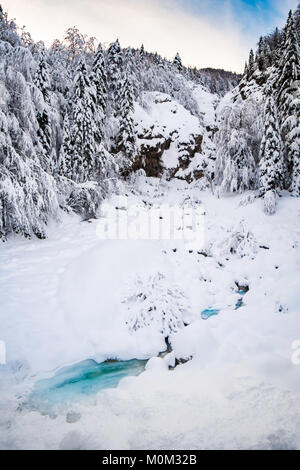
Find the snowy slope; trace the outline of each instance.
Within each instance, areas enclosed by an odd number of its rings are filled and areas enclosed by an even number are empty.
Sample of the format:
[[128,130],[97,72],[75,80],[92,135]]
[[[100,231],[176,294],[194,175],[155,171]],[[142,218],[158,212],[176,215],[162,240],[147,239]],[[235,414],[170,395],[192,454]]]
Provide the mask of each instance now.
[[[260,207],[261,201],[239,196],[218,199],[202,191],[200,198],[205,210],[205,244],[202,248],[208,256],[189,249],[184,243],[171,241],[100,241],[98,222],[84,223],[68,217],[61,228],[54,227],[47,241],[10,240],[1,250],[1,336],[7,343],[7,366],[1,368],[8,378],[1,388],[1,410],[0,439],[2,447],[23,448],[258,448],[286,447],[300,448],[298,399],[299,395],[299,367],[292,362],[293,346],[300,330],[298,276],[300,265],[299,234],[299,207],[296,200],[287,196],[281,199],[278,213],[273,217],[265,216]],[[100,392],[92,404],[70,404],[69,409],[82,414],[78,423],[68,424],[65,413],[54,420],[37,412],[15,411],[36,379],[64,365],[89,358],[101,360],[107,357],[131,358],[155,356],[165,348],[163,335],[159,331],[157,317],[147,326],[131,331],[128,319],[139,312],[133,304],[128,311],[127,299],[139,292],[148,292],[159,307],[164,290],[168,292],[182,292],[182,321],[190,324],[171,334],[170,339],[174,352],[166,358],[152,358],[141,377],[124,379],[117,389]],[[158,180],[139,177],[132,194],[128,188],[128,197],[113,198],[112,203],[121,207],[147,207],[154,203],[181,204],[188,200],[197,205],[199,201],[199,188],[174,180],[169,183]],[[250,286],[240,309],[234,310],[239,296],[237,284]],[[202,321],[201,312],[208,307],[220,309],[219,315]],[[173,364],[174,357],[183,358],[194,357],[191,361],[170,371],[167,364]],[[164,281],[151,291],[147,282],[157,278],[159,272]]]

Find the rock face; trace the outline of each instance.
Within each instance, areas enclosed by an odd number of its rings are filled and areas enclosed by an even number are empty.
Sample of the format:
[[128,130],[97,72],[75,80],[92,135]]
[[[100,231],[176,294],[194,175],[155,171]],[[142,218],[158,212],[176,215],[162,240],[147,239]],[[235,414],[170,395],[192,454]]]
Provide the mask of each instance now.
[[189,168],[193,158],[198,154],[202,154],[202,148],[203,136],[191,134],[189,142],[183,142],[179,141],[177,145],[178,157],[178,166],[170,171],[169,177],[171,178],[176,177],[180,179],[185,179],[189,181],[193,176],[197,179],[203,177],[203,172],[199,171],[191,172],[187,171]]
[[[200,122],[199,117],[193,115],[176,101],[169,96],[162,93],[153,92],[144,94],[143,107],[136,105],[135,114],[135,119],[137,131],[137,155],[133,166],[133,170],[143,169],[147,176],[158,177],[164,175],[169,179],[175,177],[189,180],[192,174],[188,170],[189,166],[195,155],[202,153],[202,146],[204,129]],[[200,171],[198,177],[202,176]]]
[[134,170],[143,169],[145,170],[147,176],[154,177],[161,177],[164,169],[162,161],[162,157],[164,152],[170,148],[171,142],[171,138],[166,138],[161,135],[155,136],[149,135],[145,136],[139,135],[138,138],[144,142],[140,144],[139,151],[136,160],[134,164]]

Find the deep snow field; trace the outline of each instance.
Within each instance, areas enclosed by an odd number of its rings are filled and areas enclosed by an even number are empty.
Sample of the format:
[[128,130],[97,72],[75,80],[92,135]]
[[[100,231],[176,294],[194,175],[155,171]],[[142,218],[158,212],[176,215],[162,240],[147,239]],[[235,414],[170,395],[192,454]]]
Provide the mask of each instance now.
[[[287,194],[280,199],[276,216],[264,215],[260,201],[250,193],[220,198],[182,181],[166,181],[140,176],[133,189],[124,188],[124,196],[113,196],[110,201],[124,216],[130,205],[148,210],[154,204],[188,204],[193,209],[201,207],[204,215],[204,246],[195,246],[176,240],[104,240],[98,235],[106,216],[86,223],[75,216],[65,215],[61,224],[49,226],[49,238],[43,241],[12,238],[0,248],[0,337],[7,345],[7,364],[0,366],[0,448],[13,449],[300,449],[300,342],[300,276],[300,202]],[[63,367],[89,359],[99,362],[109,359],[148,359],[144,373],[123,378],[116,388],[109,388],[46,411],[25,405],[38,380],[49,378]],[[161,331],[168,333],[173,352],[157,356],[167,348]],[[208,308],[220,311],[204,321],[200,314]],[[243,297],[241,307],[236,309],[241,287],[250,288]],[[192,360],[173,368],[175,358]]]

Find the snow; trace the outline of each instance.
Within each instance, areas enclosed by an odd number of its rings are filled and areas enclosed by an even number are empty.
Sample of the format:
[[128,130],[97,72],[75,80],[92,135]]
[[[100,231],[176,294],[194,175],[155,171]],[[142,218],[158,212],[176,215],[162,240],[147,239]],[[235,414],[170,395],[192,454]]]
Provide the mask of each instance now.
[[169,169],[175,168],[177,167],[179,162],[178,159],[178,149],[177,149],[175,144],[173,143],[172,143],[169,150],[167,150],[163,153],[163,157],[162,160],[164,168]]
[[[190,449],[221,448],[300,448],[299,367],[293,359],[295,341],[300,339],[299,284],[300,253],[299,202],[286,193],[279,199],[277,213],[270,217],[262,211],[262,201],[254,198],[250,190],[245,196],[233,195],[219,199],[210,193],[198,190],[197,183],[189,186],[184,182],[175,180],[168,182],[139,176],[133,191],[129,186],[119,202],[118,195],[111,198],[110,203],[123,207],[126,200],[128,205],[183,204],[188,200],[194,205],[201,203],[205,209],[205,246],[200,250],[190,250],[184,242],[171,240],[104,240],[99,238],[99,221],[81,222],[77,216],[65,215],[62,224],[49,226],[49,239],[27,241],[14,237],[2,246],[0,254],[1,338],[7,344],[7,366],[0,366],[4,378],[0,386],[0,446],[4,448]],[[101,390],[91,400],[71,403],[53,419],[23,406],[36,381],[50,376],[62,367],[90,359],[100,362],[111,357],[123,360],[150,358],[146,370],[137,377],[124,377],[116,389]],[[181,320],[189,325],[169,334],[173,352],[163,358],[156,356],[167,347],[155,317],[134,331],[128,324],[128,305],[124,300],[138,292],[138,286],[150,296],[150,301],[161,307],[161,293],[176,288],[183,292]],[[236,303],[241,297],[238,286],[249,285],[249,290],[243,297],[243,306],[236,310]],[[148,282],[157,282],[158,272],[164,276],[162,288],[150,290]],[[206,309],[219,310],[218,314],[203,321],[201,313]],[[167,367],[174,364],[174,357],[192,360],[171,370]],[[237,232],[245,235],[238,250],[231,252],[228,247],[236,246]],[[245,236],[250,233],[251,244],[255,239],[255,250],[249,248]]]
[[179,103],[166,94],[157,92],[148,92],[143,94],[143,109],[137,102],[135,105],[135,116],[134,114],[138,134],[142,133],[150,129],[152,130],[152,135],[163,135],[165,138],[175,133],[181,135],[182,141],[189,141],[190,134],[196,134],[201,133],[202,128],[197,117],[193,115]]
[[219,100],[217,96],[209,92],[205,87],[199,85],[193,87],[193,95],[198,105],[200,111],[203,115],[203,123],[204,127],[210,127],[210,126],[214,127],[216,122],[216,110]]

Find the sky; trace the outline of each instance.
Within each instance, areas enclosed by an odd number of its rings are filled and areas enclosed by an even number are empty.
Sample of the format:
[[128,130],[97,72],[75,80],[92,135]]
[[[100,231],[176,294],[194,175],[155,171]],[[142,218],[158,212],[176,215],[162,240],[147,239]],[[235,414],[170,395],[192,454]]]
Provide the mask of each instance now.
[[183,63],[188,66],[224,68],[224,69],[238,72],[242,71],[251,47],[255,48],[260,35],[270,33],[276,26],[283,27],[290,8],[295,9],[300,1],[296,0],[63,0],[0,0],[3,7],[8,13],[10,18],[15,18],[19,26],[25,26],[35,40],[43,40],[48,47],[55,38],[62,39],[67,28],[76,25],[82,33],[94,36],[105,45],[119,38],[122,47],[139,47],[143,43],[146,50],[158,53],[171,60],[178,51]]

